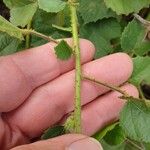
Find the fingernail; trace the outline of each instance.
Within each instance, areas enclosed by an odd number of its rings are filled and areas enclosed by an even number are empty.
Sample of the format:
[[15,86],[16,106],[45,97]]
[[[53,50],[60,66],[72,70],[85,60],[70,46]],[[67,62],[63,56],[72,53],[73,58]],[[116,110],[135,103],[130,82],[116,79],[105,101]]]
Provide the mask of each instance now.
[[79,140],[75,142],[74,142],[70,145],[69,146],[66,150],[103,150],[103,149],[100,143],[96,140],[92,138],[84,138],[86,139]]

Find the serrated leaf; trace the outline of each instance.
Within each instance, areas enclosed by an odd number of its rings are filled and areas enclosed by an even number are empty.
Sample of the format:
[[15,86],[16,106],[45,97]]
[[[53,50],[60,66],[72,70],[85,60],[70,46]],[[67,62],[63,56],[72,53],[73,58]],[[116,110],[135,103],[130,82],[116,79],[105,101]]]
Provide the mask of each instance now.
[[146,55],[149,51],[150,53],[150,42],[145,40],[143,41],[137,45],[135,49],[134,48],[134,53],[137,55],[141,56]]
[[16,7],[11,9],[10,12],[11,15],[10,20],[14,25],[24,27],[31,21],[37,9],[37,3],[33,3],[20,7]]
[[15,7],[19,7],[30,4],[31,3],[33,3],[37,1],[35,0],[3,0],[3,1],[7,7],[11,9]]
[[34,0],[6,0],[4,1],[6,5],[10,8],[10,20],[14,25],[24,27],[31,21],[36,11],[38,6],[36,1]]
[[126,52],[133,52],[133,50],[138,46],[136,45],[140,45],[138,44],[143,42],[141,41],[143,41],[145,37],[146,31],[144,27],[143,25],[142,27],[142,24],[135,20],[134,20],[130,22],[124,30],[122,34],[121,41],[121,46],[125,53]]
[[5,33],[9,34],[9,35],[19,39],[22,40],[24,39],[22,33],[19,28],[18,28],[11,24],[11,23],[1,16],[0,17],[0,30],[1,32],[5,32]]
[[115,13],[111,10],[106,7],[104,1],[102,0],[80,0],[79,11],[83,19],[85,24],[91,22],[95,22],[100,19],[107,18],[114,16],[115,16]]
[[58,58],[62,60],[67,60],[71,57],[72,53],[72,48],[68,45],[66,41],[62,40],[55,48],[55,52]]
[[[62,21],[64,23],[66,23],[66,22],[65,18],[69,18],[70,20],[70,16],[68,16],[68,12],[67,14],[64,12],[66,9],[62,12],[56,13],[58,14],[54,13],[47,13],[46,11],[39,9],[38,9],[34,16],[32,20],[32,26],[35,31],[45,34],[45,35],[53,37],[55,39],[63,39],[67,37],[70,37],[70,33],[63,32],[52,27],[52,24],[56,24],[60,26],[64,25],[63,23],[62,25]],[[32,36],[31,43],[31,45],[35,47],[35,46],[39,46],[43,44],[47,43],[47,41],[42,39],[35,36]],[[60,19],[61,17],[61,21]],[[67,24],[68,26],[68,23]]]
[[7,34],[5,33],[0,33],[0,55],[4,55],[2,56],[7,55],[8,55],[13,53],[17,51],[18,46],[20,42],[18,39],[11,37]]
[[52,138],[65,134],[65,130],[63,126],[54,126],[54,127],[47,129],[43,135],[42,135],[41,139],[45,140],[48,139]]
[[95,35],[94,33],[92,36],[91,34],[90,40],[92,41],[96,48],[96,50],[94,58],[97,59],[112,53],[113,51],[113,49],[110,43],[110,41],[107,41],[105,38],[101,37],[100,38],[97,34]]
[[149,137],[150,129],[149,125],[150,123],[150,107],[146,106],[146,105],[144,101],[133,98],[128,98],[128,102],[127,103],[123,109],[121,113],[120,120],[120,124],[126,135],[130,138],[140,142],[146,142],[146,143],[150,142],[150,135]]
[[128,15],[129,13],[136,12],[136,13],[140,11],[143,7],[149,7],[150,1],[150,0],[104,0],[108,8],[110,8],[115,11],[118,15],[123,14],[124,14]]
[[139,87],[139,85],[140,85],[142,81],[144,81],[148,83],[150,83],[150,57],[137,57],[133,59],[134,65],[134,70],[132,76],[130,80],[131,83],[134,84]]
[[105,141],[110,145],[118,145],[124,142],[125,140],[125,136],[123,131],[121,127],[117,124],[113,129],[108,132],[107,133],[104,138]]
[[101,143],[104,150],[131,150],[129,149],[125,149],[125,147],[126,143],[123,143],[119,145],[111,145],[107,144],[104,140],[101,140],[100,143]]
[[81,27],[80,30],[80,34],[82,38],[85,38],[91,40],[94,44],[96,48],[96,51],[95,58],[99,58],[108,54],[112,53],[113,49],[110,42],[113,39],[120,37],[121,33],[121,27],[117,20],[113,18],[108,18],[110,19],[104,19],[99,21],[95,23],[90,23]]
[[56,13],[64,9],[66,5],[66,2],[65,2],[61,0],[38,0],[39,8],[42,9],[47,12],[52,12]]
[[118,122],[117,122],[115,123],[114,123],[106,127],[100,131],[96,133],[93,137],[99,141],[102,140],[102,139],[107,133],[108,132],[114,129],[117,124],[118,126]]

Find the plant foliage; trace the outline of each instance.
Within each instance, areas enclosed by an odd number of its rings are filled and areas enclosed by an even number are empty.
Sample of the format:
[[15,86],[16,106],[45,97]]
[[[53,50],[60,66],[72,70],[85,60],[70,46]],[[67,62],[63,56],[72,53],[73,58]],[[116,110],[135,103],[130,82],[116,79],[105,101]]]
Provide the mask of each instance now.
[[[120,115],[120,122],[110,125],[103,130],[94,135],[95,138],[102,142],[104,149],[115,150],[137,149],[132,143],[133,142],[139,147],[142,141],[142,145],[146,148],[149,147],[150,139],[150,109],[148,104],[148,100],[145,99],[144,94],[141,89],[141,84],[150,85],[150,43],[149,39],[150,23],[150,13],[149,8],[150,0],[78,0],[77,6],[79,33],[80,38],[85,38],[91,40],[94,44],[96,48],[95,59],[97,59],[110,54],[118,52],[124,52],[133,57],[134,67],[133,75],[129,80],[129,82],[135,85],[141,91],[140,99],[136,99],[132,97],[125,98],[127,102]],[[0,56],[8,55],[20,50],[41,45],[47,42],[46,38],[42,39],[40,35],[45,35],[49,38],[61,39],[71,37],[71,31],[70,14],[67,0],[3,0],[4,4],[10,9],[10,16],[9,21],[2,16],[0,16]],[[62,39],[55,48],[55,53],[59,59],[66,60],[70,58],[74,53],[73,49]],[[63,127],[57,127],[48,130],[48,132],[44,134],[44,138],[52,137],[64,133]],[[39,32],[40,36],[33,35],[26,31],[27,30]],[[134,13],[139,14],[142,18],[135,18]],[[128,141],[132,140],[132,142]]]

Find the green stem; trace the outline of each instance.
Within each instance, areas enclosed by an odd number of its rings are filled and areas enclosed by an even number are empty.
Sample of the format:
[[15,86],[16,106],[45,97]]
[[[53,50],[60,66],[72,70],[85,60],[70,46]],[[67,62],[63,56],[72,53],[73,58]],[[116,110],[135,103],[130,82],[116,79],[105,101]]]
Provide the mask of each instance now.
[[126,138],[126,141],[132,145],[139,150],[144,150],[144,149],[132,141],[130,139]]
[[50,42],[55,42],[53,43],[59,44],[59,41],[56,40],[49,36],[47,36],[43,34],[33,30],[29,29],[30,30],[26,29],[20,29],[24,36],[25,34],[25,36],[28,35],[32,34],[42,38]]
[[[26,49],[30,48],[30,35],[28,35],[30,34],[26,35]],[[31,21],[30,21],[27,26],[27,30],[30,30],[32,24]]]
[[144,25],[149,27],[150,26],[150,22],[146,20],[137,14],[133,14],[135,18],[139,21]]
[[116,91],[120,93],[125,97],[130,97],[126,92],[122,90],[118,87],[112,85],[99,81],[94,78],[85,76],[83,76],[83,79],[85,79],[93,82],[99,84],[108,88],[112,90]]
[[71,18],[72,31],[73,39],[73,47],[75,54],[75,66],[76,70],[75,81],[75,102],[74,119],[74,123],[75,121],[74,128],[74,132],[77,133],[81,133],[81,66],[80,49],[79,43],[78,30],[78,26],[77,13],[76,9],[75,0],[69,0],[69,7],[70,5]]
[[138,86],[139,94],[141,98],[141,99],[145,100],[145,97],[140,86]]

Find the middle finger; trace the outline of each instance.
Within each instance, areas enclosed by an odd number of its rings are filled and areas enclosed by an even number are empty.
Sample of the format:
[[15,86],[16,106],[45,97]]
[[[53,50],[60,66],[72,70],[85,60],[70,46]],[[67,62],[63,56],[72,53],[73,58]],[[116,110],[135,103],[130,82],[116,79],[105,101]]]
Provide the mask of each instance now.
[[[58,122],[64,115],[73,110],[74,88],[74,81],[75,71],[71,71],[42,86],[33,92],[29,99],[25,101],[25,102],[21,107],[10,113],[6,115],[7,121],[11,124],[18,126],[28,137],[33,138],[39,135],[46,129],[50,126]],[[119,85],[125,82],[130,76],[132,72],[132,61],[128,55],[121,53],[117,53],[119,54],[114,54],[91,62],[83,65],[83,73],[88,76],[91,76],[101,81],[108,83],[108,84]],[[90,102],[100,95],[110,90],[102,86],[98,86],[93,83],[86,81],[82,81],[82,90],[81,94],[82,100],[82,106]]]

